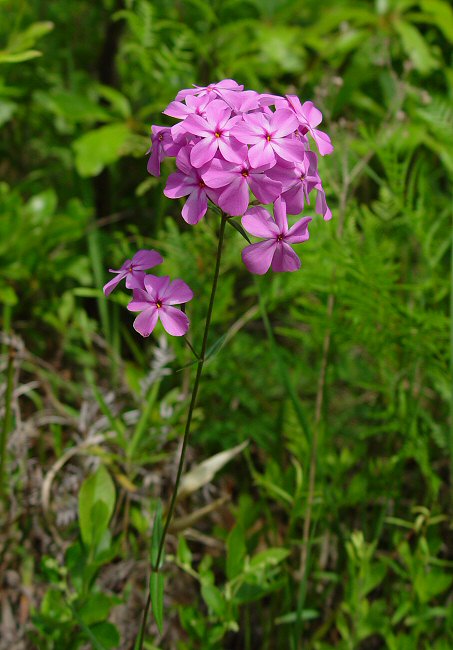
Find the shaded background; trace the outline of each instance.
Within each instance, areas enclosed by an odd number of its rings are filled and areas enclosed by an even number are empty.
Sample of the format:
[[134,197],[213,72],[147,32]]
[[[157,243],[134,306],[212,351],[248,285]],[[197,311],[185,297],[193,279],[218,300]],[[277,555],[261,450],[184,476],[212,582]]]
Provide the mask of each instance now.
[[[161,194],[173,161],[165,162],[160,180],[145,174],[150,124],[172,124],[161,112],[181,88],[231,77],[257,91],[294,94],[319,106],[336,151],[319,162],[333,221],[313,220],[310,240],[299,249],[303,265],[300,273],[267,275],[256,283],[240,262],[241,238],[232,228],[228,233],[211,338],[217,352],[207,364],[187,461],[193,481],[180,501],[168,549],[163,633],[151,622],[145,648],[180,649],[450,649],[453,643],[451,499],[451,461],[453,456],[450,299],[451,291],[451,185],[453,134],[451,47],[453,39],[453,12],[445,0],[310,1],[290,0],[160,0],[36,2],[0,0],[0,294],[2,330],[0,368],[1,467],[0,572],[0,649],[132,648],[144,601],[152,524],[158,498],[165,504],[171,493],[191,380],[188,352],[181,341],[156,335],[145,341],[134,332],[125,294],[118,291],[106,302],[101,293],[109,265],[116,268],[139,248],[156,248],[166,257],[162,272],[186,279],[197,295],[189,307],[193,342],[199,344],[215,256],[217,218],[212,214],[193,229],[182,222],[179,205]],[[229,461],[214,475],[200,472],[199,463],[229,449]],[[315,466],[317,471],[312,499],[308,485]],[[92,518],[87,504],[104,503]]]

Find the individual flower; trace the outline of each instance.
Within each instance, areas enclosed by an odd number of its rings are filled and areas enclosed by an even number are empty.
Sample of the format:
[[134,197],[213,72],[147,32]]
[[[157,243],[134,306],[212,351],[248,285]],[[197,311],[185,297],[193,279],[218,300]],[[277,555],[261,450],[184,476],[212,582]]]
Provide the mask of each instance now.
[[250,202],[249,187],[260,202],[266,204],[274,201],[280,194],[282,190],[281,183],[268,177],[265,172],[268,166],[252,168],[249,161],[247,149],[244,145],[243,159],[241,163],[233,163],[220,159],[214,158],[206,172],[202,176],[207,185],[213,188],[222,188],[218,198],[218,205],[228,214],[232,216],[239,216],[244,214]]
[[190,95],[196,95],[200,97],[207,95],[214,95],[222,98],[224,91],[242,91],[244,87],[243,85],[239,85],[234,79],[225,79],[219,82],[210,84],[206,87],[198,86],[194,84],[194,88],[180,90],[175,99],[179,101]]
[[232,135],[242,143],[252,145],[249,151],[249,158],[251,165],[255,168],[266,165],[273,166],[276,162],[276,153],[285,160],[293,162],[303,160],[305,149],[300,141],[287,137],[298,128],[298,122],[294,112],[288,109],[282,109],[268,115],[260,112],[246,114],[243,121],[232,130]]
[[182,210],[182,215],[185,221],[191,225],[197,224],[203,217],[207,210],[208,202],[208,198],[217,203],[218,193],[207,186],[202,177],[202,173],[206,170],[206,166],[199,169],[194,168],[190,162],[190,146],[185,146],[179,153],[176,160],[176,164],[179,171],[170,174],[164,192],[165,196],[174,199],[189,196]]
[[135,289],[142,288],[145,275],[145,271],[150,269],[157,265],[161,264],[163,260],[162,256],[157,251],[144,249],[139,251],[130,259],[126,260],[118,270],[113,269],[109,269],[110,273],[118,274],[103,287],[104,294],[108,296],[119,283],[122,279],[126,278],[126,287],[129,289]]
[[[328,135],[324,132],[315,128],[322,122],[322,113],[314,105],[312,101],[307,101],[302,105],[299,98],[294,95],[287,95],[286,98],[287,105],[293,110],[301,126],[303,132],[309,132],[315,141],[319,151],[322,156],[332,153],[334,148]],[[281,102],[277,102],[276,106],[280,107],[284,105],[285,99]]]
[[218,150],[227,161],[238,162],[242,159],[239,152],[243,147],[235,140],[230,138],[230,130],[241,120],[240,116],[231,117],[231,109],[223,100],[214,100],[206,106],[204,117],[194,114],[188,116],[180,126],[186,131],[201,138],[192,148],[190,154],[190,162],[192,166],[199,168],[211,161]]
[[270,266],[274,272],[295,271],[302,265],[299,258],[290,245],[304,242],[309,239],[308,227],[311,217],[304,217],[297,222],[289,229],[286,213],[286,206],[284,200],[280,197],[274,203],[274,219],[264,207],[253,207],[242,217],[242,224],[245,230],[254,236],[261,237],[264,241],[249,245],[242,252],[242,259],[249,271],[255,274],[261,275],[267,272]]
[[163,159],[169,156],[176,156],[181,146],[176,143],[172,137],[171,128],[153,125],[151,139],[152,143],[151,147],[147,153],[151,153],[147,166],[148,173],[155,176],[160,176],[160,165]]
[[172,336],[183,336],[187,332],[190,323],[187,315],[173,305],[183,304],[193,299],[193,293],[189,286],[181,279],[177,279],[171,282],[169,276],[160,277],[153,275],[146,275],[144,279],[144,288],[134,290],[133,299],[128,305],[128,311],[141,312],[134,321],[133,326],[135,330],[145,337],[149,336],[160,319],[165,330]]

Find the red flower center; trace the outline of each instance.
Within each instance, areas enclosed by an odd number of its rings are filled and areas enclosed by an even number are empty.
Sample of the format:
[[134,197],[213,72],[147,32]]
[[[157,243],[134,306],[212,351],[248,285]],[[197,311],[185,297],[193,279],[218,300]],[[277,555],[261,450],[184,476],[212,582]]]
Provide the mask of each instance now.
[[247,178],[249,175],[249,173],[247,169],[243,169],[241,172],[242,176],[245,178]]
[[162,300],[161,302],[160,300],[156,302],[156,306],[158,309],[162,308]]
[[284,237],[283,234],[279,234],[277,237],[277,242],[279,242],[283,241]]

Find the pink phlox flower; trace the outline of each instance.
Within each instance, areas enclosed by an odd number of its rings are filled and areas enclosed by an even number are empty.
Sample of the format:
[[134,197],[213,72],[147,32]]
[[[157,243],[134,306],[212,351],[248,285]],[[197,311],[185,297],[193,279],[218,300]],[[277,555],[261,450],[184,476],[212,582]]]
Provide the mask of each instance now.
[[[264,93],[260,95],[259,101],[259,105],[262,107],[267,107],[275,104],[284,99],[280,96],[267,93]],[[287,107],[285,106],[279,106],[285,108]]]
[[318,174],[317,167],[317,158],[314,152],[306,151],[304,161],[291,164],[281,161],[267,173],[273,179],[282,183],[283,191],[282,197],[285,201],[286,205],[287,214],[299,214],[304,209],[305,201],[310,205],[309,194],[321,180]]
[[276,153],[285,160],[293,162],[303,160],[305,151],[301,142],[291,136],[298,127],[297,119],[293,112],[288,109],[280,109],[268,116],[261,112],[250,113],[244,116],[244,120],[232,129],[232,135],[242,143],[252,145],[249,151],[249,161],[254,168],[266,165],[273,166],[276,162]]
[[122,279],[126,278],[126,288],[133,289],[143,288],[144,285],[145,271],[150,269],[157,265],[161,264],[163,260],[162,256],[157,251],[141,249],[130,259],[126,260],[118,270],[112,269],[108,271],[117,275],[103,287],[104,294],[108,296],[119,283]]
[[242,114],[250,111],[260,109],[260,102],[259,104],[260,94],[253,90],[241,91],[230,91],[224,91],[222,98],[232,109],[237,114]]
[[176,164],[179,170],[169,175],[164,192],[166,197],[173,199],[189,196],[182,210],[182,216],[187,223],[194,225],[198,223],[206,213],[208,204],[208,198],[217,203],[218,197],[218,192],[208,187],[201,175],[206,171],[207,165],[198,169],[192,166],[190,159],[191,146],[185,146],[179,153],[176,159]]
[[327,204],[325,192],[322,186],[321,182],[316,184],[317,193],[316,206],[316,213],[322,215],[325,221],[329,221],[332,217],[332,213]]
[[249,188],[260,202],[267,204],[274,201],[280,194],[282,190],[282,186],[280,182],[273,180],[266,175],[267,166],[254,168],[251,167],[248,157],[247,147],[244,146],[242,163],[233,163],[217,158],[213,159],[207,171],[203,173],[203,179],[209,187],[222,188],[218,200],[218,205],[228,214],[232,216],[244,215],[250,201]]
[[177,143],[173,139],[170,127],[165,127],[153,125],[152,127],[151,146],[147,153],[151,153],[147,166],[148,173],[155,176],[160,176],[160,166],[163,159],[170,156],[176,156],[182,145]]
[[[169,104],[163,113],[167,115],[183,121],[190,115],[194,114],[204,117],[205,115],[205,109],[212,99],[208,94],[202,97],[190,96],[186,97],[185,102],[174,101]],[[171,127],[171,133],[174,140],[178,142],[186,133],[181,121]]]
[[231,109],[223,100],[214,100],[208,104],[205,110],[205,117],[193,114],[188,116],[181,125],[184,130],[201,138],[193,147],[190,154],[190,161],[193,166],[198,168],[211,161],[218,149],[225,159],[234,162],[240,162],[241,156],[239,152],[242,147],[236,140],[230,138],[230,132],[241,119],[241,116],[235,116],[231,118]]
[[285,201],[280,197],[275,201],[273,218],[264,207],[253,207],[246,212],[242,219],[243,228],[254,236],[261,237],[264,241],[252,244],[243,249],[242,254],[243,261],[249,271],[255,274],[262,275],[272,266],[272,270],[276,272],[295,271],[302,265],[299,258],[290,245],[304,242],[309,239],[308,225],[312,217],[304,217],[297,222],[289,229],[286,213]]
[[293,95],[286,95],[287,104],[294,112],[300,124],[307,133],[308,131],[315,141],[319,151],[322,156],[332,153],[334,149],[329,136],[324,132],[315,128],[322,122],[322,113],[311,101],[307,101],[302,104],[297,96]]
[[242,91],[244,87],[243,85],[239,85],[234,79],[225,79],[219,82],[210,84],[204,87],[198,86],[194,84],[194,88],[180,90],[176,96],[176,100],[179,101],[191,95],[196,95],[200,97],[211,94],[216,96],[222,98],[224,91]]
[[169,276],[160,277],[152,275],[146,275],[144,281],[144,288],[134,290],[133,299],[128,305],[128,310],[135,312],[140,311],[133,324],[135,330],[145,337],[149,336],[160,319],[165,330],[172,336],[183,336],[189,328],[189,320],[185,313],[173,305],[186,303],[193,298],[193,293],[189,286],[182,280],[178,279],[171,282]]

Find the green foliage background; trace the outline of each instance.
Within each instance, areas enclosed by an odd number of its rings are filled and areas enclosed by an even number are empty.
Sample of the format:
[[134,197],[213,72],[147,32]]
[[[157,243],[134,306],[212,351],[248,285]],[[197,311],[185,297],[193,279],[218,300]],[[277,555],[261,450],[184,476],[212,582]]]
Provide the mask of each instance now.
[[[336,152],[320,162],[333,221],[313,220],[310,240],[301,247],[302,271],[253,279],[240,262],[243,239],[231,228],[227,234],[211,342],[215,350],[207,365],[190,444],[187,480],[167,549],[163,625],[150,622],[144,646],[149,649],[328,649],[447,650],[453,646],[452,466],[452,267],[453,73],[451,63],[453,12],[447,0],[323,0],[121,0],[48,2],[0,0],[0,294],[2,330],[0,368],[0,515],[0,649],[132,648],[145,599],[153,523],[159,498],[165,507],[170,495],[193,369],[182,341],[155,336],[143,341],[132,329],[124,292],[105,300],[101,291],[109,266],[115,268],[140,247],[157,248],[165,257],[163,272],[186,279],[197,295],[190,307],[193,343],[199,346],[214,263],[218,218],[213,213],[194,229],[182,223],[179,203],[167,200],[161,192],[173,162],[167,160],[160,180],[145,173],[150,124],[171,124],[161,112],[181,88],[231,77],[257,91],[294,93],[319,105]],[[228,451],[216,470],[199,463]],[[310,479],[316,467],[314,491],[310,496]]]

